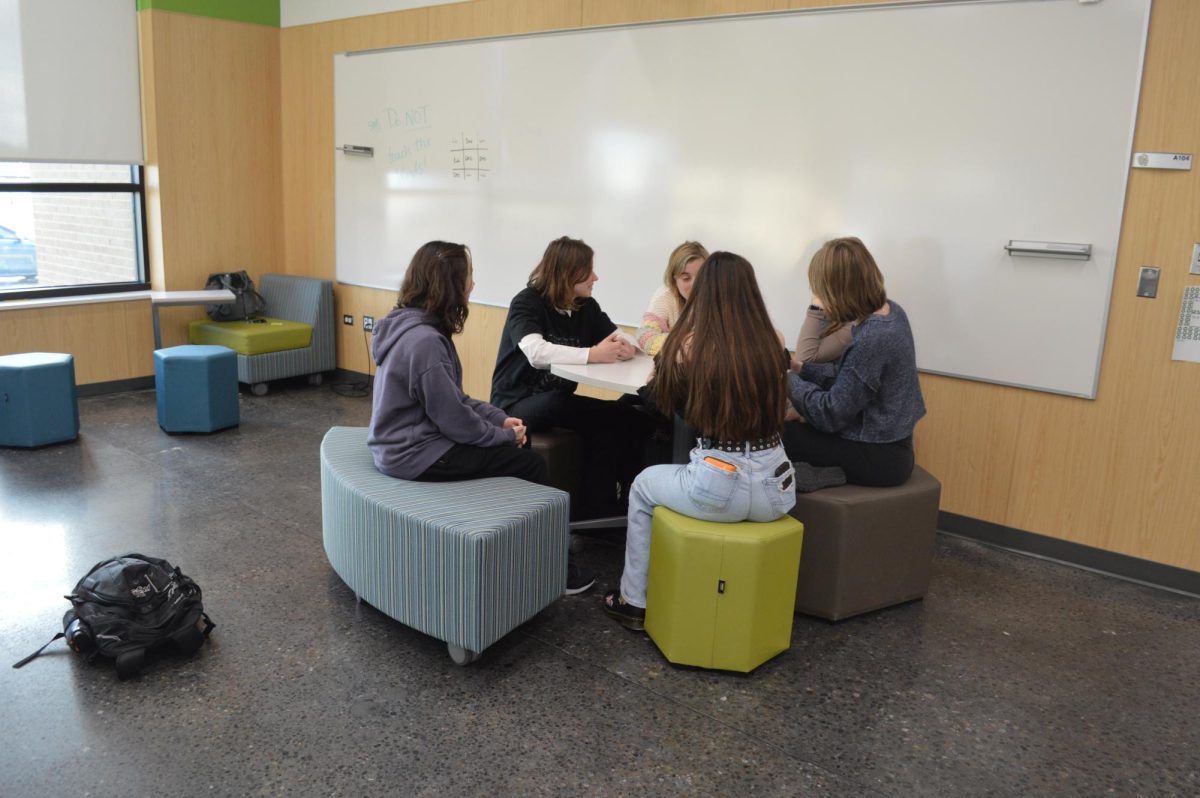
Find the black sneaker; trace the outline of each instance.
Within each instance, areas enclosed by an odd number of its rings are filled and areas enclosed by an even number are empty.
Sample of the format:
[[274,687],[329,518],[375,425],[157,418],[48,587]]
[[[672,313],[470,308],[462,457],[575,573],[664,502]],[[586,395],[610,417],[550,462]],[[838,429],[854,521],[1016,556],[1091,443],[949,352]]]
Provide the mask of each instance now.
[[566,587],[564,591],[564,595],[576,595],[587,591],[594,585],[595,579],[594,575],[590,571],[579,566],[573,560],[569,560],[568,563]]
[[645,609],[636,607],[624,601],[619,590],[612,590],[605,594],[603,601],[605,612],[627,628],[637,631],[643,631],[645,622]]

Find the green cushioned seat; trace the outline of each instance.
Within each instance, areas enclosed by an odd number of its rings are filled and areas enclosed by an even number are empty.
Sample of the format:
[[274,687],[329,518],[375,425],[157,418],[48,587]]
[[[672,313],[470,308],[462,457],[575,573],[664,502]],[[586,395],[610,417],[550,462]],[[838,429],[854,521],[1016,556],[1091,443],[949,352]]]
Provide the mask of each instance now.
[[748,672],[790,647],[794,604],[804,530],[803,525],[787,515],[773,522],[722,523],[697,520],[658,505],[653,514],[645,630],[669,662],[706,668]]
[[273,318],[264,318],[254,321],[230,321],[220,322],[209,320],[192,321],[189,325],[189,343],[224,346],[244,355],[251,355],[305,348],[311,344],[313,329],[310,324]]

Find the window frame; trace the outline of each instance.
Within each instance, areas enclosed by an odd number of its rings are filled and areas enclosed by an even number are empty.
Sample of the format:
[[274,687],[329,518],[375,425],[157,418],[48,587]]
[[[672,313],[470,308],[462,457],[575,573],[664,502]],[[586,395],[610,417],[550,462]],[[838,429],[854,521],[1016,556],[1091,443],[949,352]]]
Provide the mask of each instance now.
[[0,193],[49,193],[132,194],[137,196],[133,204],[135,252],[137,271],[135,279],[128,281],[25,288],[12,288],[0,283],[0,301],[73,296],[84,296],[149,290],[148,263],[148,236],[146,226],[146,208],[144,168],[141,164],[129,164],[130,182],[30,182],[26,183],[0,182]]

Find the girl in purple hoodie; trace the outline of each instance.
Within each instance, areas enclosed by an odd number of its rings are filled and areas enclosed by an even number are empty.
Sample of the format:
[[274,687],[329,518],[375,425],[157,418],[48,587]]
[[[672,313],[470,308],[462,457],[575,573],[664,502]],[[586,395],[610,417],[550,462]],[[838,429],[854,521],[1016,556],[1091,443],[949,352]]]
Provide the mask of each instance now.
[[403,479],[429,481],[450,481],[509,475],[542,484],[549,484],[546,461],[525,446],[526,432],[523,422],[490,404],[467,396],[462,389],[462,366],[450,336],[461,332],[468,315],[468,299],[474,286],[469,249],[465,245],[436,241],[421,246],[411,260],[402,282],[396,307],[374,326],[373,353],[377,368],[368,443],[376,466],[383,474]]

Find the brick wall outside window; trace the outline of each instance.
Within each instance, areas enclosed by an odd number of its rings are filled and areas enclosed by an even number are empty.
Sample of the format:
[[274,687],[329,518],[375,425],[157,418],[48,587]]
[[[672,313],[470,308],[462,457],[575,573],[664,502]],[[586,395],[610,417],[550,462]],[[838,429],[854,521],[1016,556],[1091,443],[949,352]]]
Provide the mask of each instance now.
[[[140,243],[136,237],[133,208],[138,195],[126,193],[102,194],[37,193],[30,195],[32,204],[33,235],[37,245],[38,283],[42,285],[70,285],[135,280],[137,276],[137,253]],[[30,179],[34,182],[129,182],[129,167],[81,164],[30,164]]]

